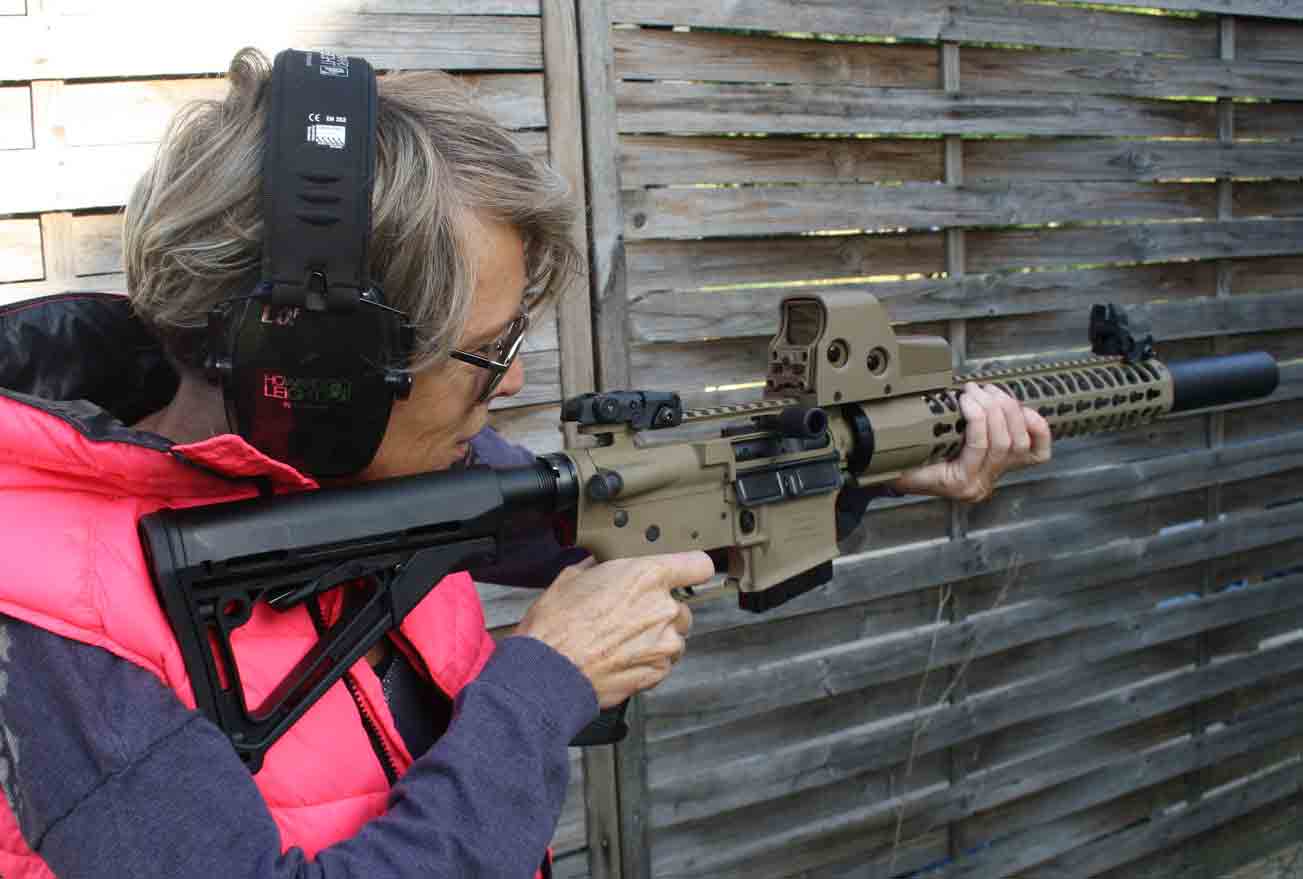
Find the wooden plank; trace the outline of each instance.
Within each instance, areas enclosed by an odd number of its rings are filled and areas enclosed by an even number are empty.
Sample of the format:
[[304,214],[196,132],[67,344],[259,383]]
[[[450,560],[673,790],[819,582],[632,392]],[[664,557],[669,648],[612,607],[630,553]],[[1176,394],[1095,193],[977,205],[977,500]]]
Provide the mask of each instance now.
[[1101,659],[1110,653],[1091,654],[1089,664],[1077,665],[1004,689],[971,695],[958,705],[936,705],[926,710],[929,720],[907,717],[827,732],[821,729],[806,737],[774,743],[764,749],[702,765],[685,762],[679,752],[677,765],[654,775],[650,783],[655,825],[699,819],[777,795],[808,792],[841,779],[894,763],[1034,718],[1056,715],[1059,719],[1071,718],[1081,738],[1157,715],[1303,666],[1303,645],[1294,643],[1209,666],[1182,669],[1132,686],[1120,695],[1110,672],[1115,669],[1123,677],[1134,674],[1126,668],[1132,658]]
[[[538,15],[540,11],[540,0],[334,0],[329,5],[333,11],[367,14],[489,15]],[[101,0],[43,0],[44,11],[61,15],[92,15],[104,8]],[[144,14],[166,5],[165,0],[116,0],[115,7],[134,14]]]
[[25,300],[77,290],[77,291],[124,292],[126,288],[124,275],[105,275],[86,278],[79,278],[72,282],[61,280],[11,283],[0,285],[0,305],[5,305]]
[[[1131,309],[1135,319],[1150,320],[1155,332],[1155,338],[1164,341],[1190,339],[1298,328],[1303,320],[1303,296],[1289,292],[1233,297],[1227,299],[1203,298],[1180,303],[1137,305]],[[975,357],[989,357],[1077,348],[1082,345],[1080,318],[1073,313],[1050,313],[1041,315],[1019,316],[982,321],[974,323],[972,342]]]
[[1254,257],[1289,255],[1303,252],[1303,225],[1291,220],[1275,221],[1233,221],[1171,223],[1026,230],[972,231],[967,234],[968,267],[971,272],[989,272],[1023,267],[1045,268],[1084,264]]
[[1303,102],[1252,103],[1236,105],[1236,134],[1239,139],[1260,139],[1293,140],[1303,138]]
[[1296,217],[1303,216],[1303,184],[1283,181],[1274,181],[1269,183],[1240,184],[1235,187],[1233,201],[1235,214],[1239,217]]
[[625,260],[618,138],[616,132],[616,101],[613,91],[613,55],[608,4],[581,4],[577,8],[580,31],[581,68],[583,81],[585,152],[591,232],[591,291],[597,360],[597,386],[602,389],[629,388],[630,364],[625,328],[627,300]]
[[1205,137],[1215,132],[1215,106],[1207,103],[1152,100],[1121,97],[1037,94],[949,94],[940,90],[888,89],[835,85],[805,85],[669,83],[617,82],[619,132],[626,133],[671,132],[713,134],[723,132],[774,133],[850,133],[915,134]]
[[35,219],[0,219],[0,282],[9,282],[42,279],[44,271],[40,222]]
[[[63,91],[61,112],[68,146],[89,146],[158,141],[175,113],[191,101],[223,100],[228,88],[225,79],[207,78],[69,84]],[[504,126],[514,129],[544,127],[546,123],[542,78],[535,74],[483,74],[462,77],[480,105]]]
[[[584,211],[579,209],[586,189],[579,54],[575,0],[544,0],[543,28],[550,164],[566,180],[575,199],[576,209],[571,235],[576,247],[584,248],[588,239]],[[589,291],[590,279],[582,268],[561,292],[556,306],[558,339],[560,350],[559,400],[596,389],[592,317]]]
[[629,135],[621,138],[620,175],[625,188],[659,185],[735,182],[820,182],[870,180],[891,181],[940,181],[943,175],[940,139],[884,139],[767,137],[763,138],[643,136]]
[[27,85],[0,88],[0,150],[24,150],[33,148],[31,92]]
[[1293,257],[1233,261],[1230,265],[1229,282],[1232,296],[1247,293],[1279,291],[1279,290],[1303,288],[1303,258]]
[[1152,97],[1209,96],[1296,99],[1303,95],[1303,68],[1290,64],[1236,60],[1155,58],[1151,56],[1082,51],[1072,52],[1014,51],[970,46],[963,51],[964,78],[982,92],[1031,92]]
[[81,276],[122,273],[122,216],[120,212],[74,215],[72,219],[74,249],[73,264],[74,275]]
[[[1183,263],[1074,271],[975,275],[819,288],[856,290],[871,294],[884,303],[893,322],[949,320],[1033,313],[1046,310],[1079,309],[1083,316],[1088,305],[1099,300],[1127,305],[1143,303],[1156,298],[1190,299],[1206,292],[1212,275],[1208,266]],[[630,303],[630,337],[639,342],[668,342],[773,335],[777,329],[780,301],[799,292],[802,288],[780,287],[728,292],[659,292],[640,295]],[[1084,317],[1080,341],[1086,342]]]
[[[1081,742],[1068,752],[1057,751],[977,774],[949,789],[943,788],[901,794],[866,804],[818,823],[793,821],[783,832],[743,841],[727,850],[718,846],[695,865],[701,872],[695,875],[745,876],[748,869],[760,870],[765,859],[789,862],[811,851],[831,860],[855,845],[854,840],[874,830],[898,823],[901,838],[1058,786],[1055,792],[1075,797],[1080,803],[1099,802],[1178,777],[1184,772],[1221,761],[1276,742],[1298,729],[1297,712],[1280,711],[1211,736],[1203,747],[1179,740],[1165,742],[1156,747],[1145,747],[1124,732]],[[682,875],[683,853],[664,859],[665,875]]]
[[965,144],[965,162],[969,182],[1033,179],[1110,181],[1115,180],[1155,181],[1191,178],[1258,178],[1303,176],[1303,144],[1139,141],[1085,138],[1069,140],[968,140]]
[[924,89],[934,87],[940,74],[936,51],[922,46],[827,42],[823,41],[645,29],[612,31],[616,77],[623,79],[707,80],[737,82],[838,83],[866,86]]
[[704,236],[793,234],[817,230],[928,229],[940,226],[988,226],[1133,219],[1170,219],[1215,218],[1216,186],[1209,184],[1059,183],[1013,182],[1004,184],[960,185],[909,183],[886,187],[862,184],[831,186],[770,186],[749,188],[633,190],[624,192],[625,235],[632,240],[655,238],[687,238]]
[[1303,19],[1303,12],[1293,0],[1152,0],[1114,0],[1110,5],[1123,7],[1132,6],[1147,10],[1152,9],[1213,13],[1228,15],[1253,16],[1287,19]]
[[563,439],[560,429],[560,406],[553,404],[544,404],[539,406],[506,408],[491,411],[490,424],[511,440],[526,447],[538,454],[544,454],[563,449]]
[[301,18],[292,9],[268,8],[266,4],[244,4],[257,9],[257,14],[239,14],[238,3],[203,11],[165,7],[131,13],[76,16],[26,16],[5,21],[7,44],[13,48],[0,59],[0,80],[101,78],[117,76],[151,76],[224,72],[237,49],[255,45],[270,57],[285,46],[330,46],[338,52],[365,57],[380,69],[435,68],[453,70],[539,70],[542,66],[539,19],[517,16],[435,15],[374,15],[328,12]]
[[[1124,628],[1146,626],[1146,645],[1179,639],[1205,630],[1272,615],[1278,605],[1281,612],[1299,608],[1303,603],[1275,590],[1299,585],[1299,576],[1217,595],[1176,607],[1132,607],[1121,601],[1090,604],[1070,592],[1026,601],[1014,598],[1017,603],[937,628],[927,627],[890,637],[827,644],[824,649],[790,656],[777,651],[750,664],[719,665],[697,672],[695,662],[686,658],[683,667],[648,699],[649,735],[657,742],[797,705],[888,684],[929,671],[962,665],[1018,647],[1083,633],[1085,645],[1109,642],[1114,636],[1127,637]],[[1043,659],[1038,671],[1050,671],[1055,665]]]
[[633,299],[655,291],[752,286],[821,279],[850,281],[875,277],[944,271],[943,237],[930,231],[905,234],[837,235],[810,237],[768,238],[763,240],[645,241],[630,242],[627,249],[629,295]]
[[[126,204],[133,184],[149,166],[156,152],[156,145],[151,143],[136,143],[55,150],[28,150],[0,151],[0,178],[7,184],[0,189],[0,213],[32,213],[51,210],[77,210]],[[515,135],[516,141],[534,155],[546,155],[546,137],[542,133],[524,132]]]
[[1061,48],[1113,49],[1123,51],[1158,52],[1207,57],[1215,53],[1216,28],[1211,21],[1165,18],[1077,8],[981,0],[954,3],[943,0],[883,0],[870,4],[807,3],[800,0],[736,0],[727,4],[701,4],[687,0],[615,0],[611,4],[611,20],[618,22],[829,34],[870,34],[937,41],[1014,43]]
[[1088,876],[1178,843],[1189,837],[1204,832],[1250,811],[1297,794],[1303,782],[1303,771],[1294,763],[1262,777],[1247,781],[1229,790],[1215,792],[1184,810],[1152,816],[1149,821],[1105,838],[1093,841],[1041,868],[1027,872],[1028,879],[1055,876]]
[[[1249,59],[1294,62],[1303,61],[1303,26],[1296,23],[1245,20],[1239,23],[1237,38],[1237,56]],[[1300,17],[1296,4],[1291,4],[1294,8],[1294,18]]]

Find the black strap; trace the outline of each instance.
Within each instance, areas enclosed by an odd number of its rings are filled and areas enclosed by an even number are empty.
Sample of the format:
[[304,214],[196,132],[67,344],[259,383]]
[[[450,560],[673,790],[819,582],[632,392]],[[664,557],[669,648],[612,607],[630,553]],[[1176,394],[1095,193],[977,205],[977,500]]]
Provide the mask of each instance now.
[[368,288],[367,243],[370,227],[370,200],[375,162],[376,86],[374,72],[366,59],[286,49],[277,55],[273,71],[269,136],[263,166],[264,241],[261,279],[270,285],[273,305],[349,310],[355,306],[360,291]]

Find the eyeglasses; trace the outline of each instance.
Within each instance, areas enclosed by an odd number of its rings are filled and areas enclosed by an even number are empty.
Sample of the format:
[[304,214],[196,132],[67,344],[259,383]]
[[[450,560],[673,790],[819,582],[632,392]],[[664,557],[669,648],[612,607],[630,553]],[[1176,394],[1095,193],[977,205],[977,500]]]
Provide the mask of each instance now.
[[502,381],[514,362],[529,327],[530,321],[528,311],[522,308],[519,314],[507,327],[499,338],[474,352],[452,349],[449,355],[455,359],[487,370],[489,374],[486,384],[479,397],[477,402],[486,402]]

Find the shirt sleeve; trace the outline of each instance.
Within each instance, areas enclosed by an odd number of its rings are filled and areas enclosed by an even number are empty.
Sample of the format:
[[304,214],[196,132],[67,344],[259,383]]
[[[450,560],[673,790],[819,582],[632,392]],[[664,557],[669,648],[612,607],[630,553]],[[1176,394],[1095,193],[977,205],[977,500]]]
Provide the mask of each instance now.
[[531,877],[541,861],[563,806],[568,772],[567,743],[596,715],[597,701],[588,681],[569,661],[536,639],[515,637],[503,640],[479,677],[460,693],[450,730],[416,762],[393,789],[387,813],[365,824],[357,834],[308,858],[297,847],[282,853],[280,834],[255,784],[222,733],[198,713],[188,710],[148,672],[97,647],[71,641],[19,621],[0,618],[0,783],[27,841],[61,879],[119,876],[144,878],[211,875],[289,879],[293,877]]
[[[509,549],[498,563],[469,571],[476,580],[510,586],[533,588],[544,588],[550,585],[563,568],[583,560],[589,553],[582,548],[561,546],[552,528],[544,527],[514,535]],[[497,469],[532,464],[538,456],[524,447],[507,440],[491,428],[486,427],[471,439],[470,465]]]

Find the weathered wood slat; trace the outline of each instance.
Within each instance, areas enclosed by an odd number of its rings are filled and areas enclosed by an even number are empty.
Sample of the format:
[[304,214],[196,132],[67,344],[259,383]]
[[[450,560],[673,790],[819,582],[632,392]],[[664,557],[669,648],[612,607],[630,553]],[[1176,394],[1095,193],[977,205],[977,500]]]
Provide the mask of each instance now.
[[[942,141],[935,139],[765,137],[761,138],[648,136],[630,135],[621,138],[621,180],[625,187],[706,183],[816,183],[862,181],[938,181],[942,179]],[[1292,144],[1135,141],[1098,138],[1050,140],[967,140],[964,144],[965,179],[970,183],[1014,180],[1151,181],[1225,177],[1287,177],[1303,175],[1303,146]]]
[[867,180],[917,180],[939,181],[943,178],[941,140],[917,138],[905,139],[803,138],[771,137],[764,138],[643,136],[628,135],[621,138],[620,172],[622,185],[627,188],[654,185],[735,182],[821,182]]
[[1039,52],[969,47],[963,50],[964,77],[974,92],[1033,92],[1156,97],[1208,96],[1296,99],[1303,93],[1303,69],[1294,64],[1206,59],[1176,59],[1097,52]]
[[1235,143],[1146,141],[1142,142],[1087,138],[1046,141],[1032,140],[972,140],[965,142],[965,171],[969,182],[1022,179],[1158,181],[1188,178],[1287,177],[1303,175],[1303,145],[1264,143]]
[[491,411],[490,424],[514,442],[521,444],[540,455],[563,449],[563,439],[560,429],[560,406],[555,404],[544,404],[536,406],[510,408]]
[[[1164,341],[1211,338],[1246,333],[1264,333],[1296,329],[1302,296],[1285,294],[1261,294],[1278,298],[1267,299],[1254,295],[1221,299],[1207,298],[1178,303],[1133,306],[1134,313],[1154,321],[1155,338]],[[1082,347],[1080,319],[1068,312],[1048,312],[1043,314],[1019,315],[983,321],[975,325],[970,340],[970,354],[978,359],[1016,354],[1030,354]],[[1287,358],[1298,353],[1298,343],[1285,345]],[[1230,321],[1243,320],[1244,324],[1238,326]],[[1160,350],[1160,356],[1173,357]]]
[[1204,832],[1250,811],[1298,794],[1303,786],[1303,771],[1295,764],[1289,764],[1262,777],[1249,780],[1228,790],[1218,791],[1184,810],[1152,816],[1148,822],[1093,841],[1043,867],[1024,873],[1029,879],[1048,879],[1052,877],[1086,877],[1181,842],[1187,838]]
[[[857,290],[874,295],[886,305],[892,322],[912,322],[1033,313],[1046,310],[1079,309],[1084,316],[1089,304],[1099,300],[1131,305],[1157,298],[1189,299],[1208,291],[1200,282],[1209,280],[1207,268],[1188,263],[1060,272],[966,275],[960,278],[941,278],[820,288]],[[667,342],[772,335],[777,329],[779,304],[784,297],[800,293],[800,288],[789,287],[721,293],[664,292],[643,294],[630,302],[631,337],[642,342]],[[1086,341],[1084,318],[1081,342]]]
[[1252,103],[1236,106],[1236,138],[1248,138],[1290,140],[1303,138],[1303,102]]
[[1215,218],[1216,186],[1209,184],[1055,183],[1013,182],[1004,184],[960,185],[905,183],[895,186],[848,184],[837,186],[769,186],[749,188],[632,190],[624,192],[625,235],[632,240],[656,238],[689,238],[702,236],[795,234],[817,230],[928,229],[940,226],[985,226],[1136,219]]
[[[765,622],[841,608],[871,599],[911,593],[978,576],[1003,576],[1016,567],[1019,577],[1036,580],[1040,594],[1053,582],[1056,590],[1065,592],[1098,584],[1102,571],[1117,579],[1139,577],[1150,571],[1165,570],[1303,537],[1303,530],[1283,508],[1147,538],[1112,533],[1109,516],[1096,512],[1021,522],[960,540],[932,542],[845,557],[835,564],[833,581],[800,599],[767,613]],[[694,610],[694,631],[700,634],[756,624],[754,617],[736,609],[728,599],[699,604]],[[1303,371],[1293,367],[1284,367],[1285,383]]]
[[[539,108],[548,126],[549,161],[580,200],[586,190],[581,77],[575,0],[543,0],[543,35],[545,58],[546,109]],[[581,269],[560,293],[554,311],[557,315],[555,331],[559,352],[558,399],[596,390],[589,276]],[[577,247],[587,240],[586,212],[577,209],[570,233]]]
[[1154,9],[1214,13],[1229,15],[1254,16],[1287,19],[1303,19],[1303,12],[1293,0],[1152,0],[1119,0],[1110,4],[1114,6],[1133,6],[1143,9]]
[[78,278],[75,284],[57,280],[33,282],[24,282],[0,285],[0,305],[8,304],[35,298],[67,292],[71,290],[109,292],[121,292],[125,290],[125,276],[119,274]]
[[[1303,61],[1303,26],[1296,23],[1246,20],[1239,22],[1236,39],[1236,56],[1248,59],[1293,62]],[[1295,3],[1290,5],[1294,7],[1294,18],[1300,17]]]
[[816,822],[796,823],[780,833],[758,834],[730,845],[717,845],[704,851],[685,846],[670,847],[659,864],[665,876],[706,875],[722,877],[760,875],[766,860],[806,869],[819,861],[835,860],[858,848],[861,862],[881,859],[880,853],[865,850],[861,840],[871,832],[900,822],[899,836],[903,839],[988,809],[1062,785],[1061,790],[1075,792],[1079,802],[1099,802],[1271,745],[1301,731],[1298,713],[1285,708],[1212,734],[1198,745],[1178,740],[1147,749],[1116,733],[1078,743],[1066,754],[1064,749],[970,775],[953,787],[941,786],[894,796]]
[[1212,104],[1095,96],[1036,94],[950,94],[940,90],[888,89],[833,85],[714,84],[621,82],[616,85],[619,130],[623,133],[801,133],[808,132],[841,133],[1091,136],[1110,135],[1125,136],[1209,137],[1215,133],[1215,108]]
[[343,54],[361,55],[381,69],[408,68],[538,70],[542,67],[540,26],[537,18],[508,16],[365,15],[327,12],[299,18],[288,8],[279,15],[263,3],[257,16],[245,16],[228,6],[201,14],[193,10],[157,9],[136,15],[56,16],[16,16],[1,23],[11,50],[0,61],[0,80],[68,79],[208,73],[224,72],[236,50],[247,45],[257,46],[270,56],[286,46],[329,46]]
[[836,698],[864,688],[891,684],[923,673],[964,664],[1020,646],[1081,633],[1094,644],[1122,643],[1143,627],[1146,646],[1184,638],[1201,632],[1301,607],[1303,600],[1289,594],[1303,579],[1298,577],[1222,594],[1178,607],[1141,610],[1121,602],[1090,604],[1070,595],[1034,599],[939,627],[925,627],[898,636],[832,645],[825,649],[791,656],[775,656],[764,662],[733,669],[721,668],[708,675],[695,674],[690,661],[647,701],[649,738],[659,742],[823,698]]
[[44,269],[41,242],[41,231],[39,221],[34,219],[0,220],[0,282],[24,281],[43,278]]
[[[12,86],[0,88],[0,150],[23,150],[32,148],[34,144],[32,126],[31,90],[26,86]],[[0,28],[4,28],[4,23],[0,20]]]
[[1186,668],[1111,693],[1118,685],[1109,678],[1111,663],[1128,676],[1126,655],[1119,660],[1107,658],[1144,645],[1144,633],[1133,632],[1130,649],[1118,642],[1089,655],[1089,665],[1077,665],[1004,689],[971,695],[955,705],[940,704],[925,711],[928,719],[907,717],[782,742],[762,751],[704,765],[686,765],[682,754],[676,751],[676,772],[666,765],[650,781],[656,826],[705,818],[722,811],[760,802],[773,796],[799,793],[906,760],[909,755],[925,753],[1040,717],[1071,718],[1082,738],[1161,714],[1303,666],[1303,644],[1296,642],[1210,666]]
[[1296,182],[1274,181],[1270,183],[1239,184],[1235,186],[1233,200],[1235,216],[1253,217],[1258,216],[1285,217],[1296,217],[1303,216],[1303,185]]
[[[0,179],[6,182],[0,189],[0,213],[29,213],[54,210],[74,210],[121,205],[125,203],[135,182],[153,159],[157,147],[150,143],[127,144],[61,149],[0,151]],[[546,156],[546,135],[540,132],[521,132],[516,134],[517,141],[534,155]]]
[[[157,142],[177,110],[191,101],[223,99],[228,88],[224,79],[199,78],[193,79],[150,80],[69,84],[60,93],[59,120],[69,147],[148,142]],[[471,74],[461,77],[480,105],[506,127],[516,129],[545,127],[547,123],[543,93],[543,78],[537,74]]]
[[[329,5],[332,11],[366,14],[486,15],[538,15],[540,11],[540,0],[333,0]],[[64,15],[93,15],[103,9],[102,0],[42,0],[45,13]],[[146,14],[166,4],[164,0],[115,0],[114,8],[133,14]]]
[[926,0],[883,0],[869,4],[810,3],[799,0],[736,0],[727,4],[702,4],[685,0],[615,0],[611,4],[612,21],[705,27],[846,34],[870,34],[929,40],[1016,43],[1061,48],[1114,49],[1124,51],[1164,52],[1209,57],[1215,53],[1216,27],[1211,21],[1161,18],[1075,8],[1064,8],[1009,2]]
[[634,241],[627,246],[630,298],[654,291],[685,290],[738,285],[754,285],[832,278],[854,278],[944,271],[943,238],[936,233],[896,234],[771,238],[760,242],[744,240],[668,241]]
[[706,80],[740,82],[840,83],[879,87],[934,88],[940,79],[939,63],[936,51],[924,46],[851,43],[730,35],[726,34],[639,29],[613,31],[611,36],[617,78],[639,79]]
[[[1078,264],[1180,260],[1237,259],[1298,254],[1302,249],[1303,225],[1294,220],[1271,221],[1248,220],[1025,230],[971,231],[966,233],[969,272],[986,272],[1025,267],[1044,268]],[[1252,272],[1252,263],[1244,265],[1244,272]]]

